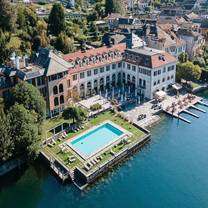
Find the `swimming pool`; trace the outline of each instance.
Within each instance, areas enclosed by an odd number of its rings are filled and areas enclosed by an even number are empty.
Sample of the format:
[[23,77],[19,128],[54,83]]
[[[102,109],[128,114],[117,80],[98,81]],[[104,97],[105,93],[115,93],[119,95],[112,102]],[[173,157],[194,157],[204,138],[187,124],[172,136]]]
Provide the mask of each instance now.
[[108,146],[119,140],[125,134],[123,129],[111,122],[106,122],[96,127],[92,128],[86,132],[76,137],[71,140],[66,142],[72,149],[80,155],[83,159],[87,159],[91,157]]

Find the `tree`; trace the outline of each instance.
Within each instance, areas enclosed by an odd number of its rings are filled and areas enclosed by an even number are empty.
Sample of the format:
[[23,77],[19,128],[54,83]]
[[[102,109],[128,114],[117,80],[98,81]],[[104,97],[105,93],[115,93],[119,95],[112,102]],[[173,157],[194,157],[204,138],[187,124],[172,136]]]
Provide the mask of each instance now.
[[40,138],[38,132],[38,128],[36,123],[36,119],[33,114],[22,105],[16,104],[10,108],[8,115],[8,117],[10,121],[10,125],[12,134],[12,138],[15,143],[15,153],[18,154],[24,154],[26,153],[29,158],[33,158],[36,156],[38,148],[38,142]]
[[0,29],[2,29],[4,31],[10,31],[14,30],[16,19],[16,13],[13,7],[10,2],[11,1],[5,0],[0,0]]
[[63,115],[64,119],[69,120],[67,119],[72,119],[73,121],[73,123],[78,122],[82,122],[85,118],[86,120],[87,115],[87,111],[80,107],[74,106],[69,106],[69,107],[65,109],[62,115]]
[[73,42],[69,37],[62,33],[61,32],[57,38],[56,37],[55,45],[54,45],[56,49],[66,54],[67,53],[72,52],[74,48],[73,47]]
[[179,63],[177,66],[177,70],[176,75],[177,80],[180,81],[181,79],[185,79],[187,81],[195,81],[200,79],[201,74],[201,70],[199,66],[198,65],[194,65],[193,63],[188,61],[188,62],[183,63]]
[[53,5],[53,7],[49,16],[48,26],[48,30],[49,34],[55,35],[55,36],[59,35],[63,30],[64,32],[65,26],[65,17],[64,10],[61,4],[57,3]]
[[105,7],[105,14],[107,15],[113,13],[119,13],[123,15],[125,14],[125,5],[123,0],[106,0]]
[[7,45],[10,39],[10,37],[8,33],[4,33],[4,32],[0,30],[0,64],[5,63],[5,62],[8,58],[9,54],[9,49],[8,51]]
[[178,58],[181,63],[184,63],[188,61],[188,54],[186,52],[182,52],[179,56]]
[[113,7],[113,0],[106,0],[105,3],[105,11],[106,15],[113,13],[114,8]]
[[38,89],[31,84],[30,84],[26,82],[19,82],[12,91],[12,95],[11,93],[12,99],[11,97],[12,104],[16,103],[21,104],[28,110],[33,111],[36,113],[37,113],[37,121],[41,123],[44,120],[46,112],[46,104],[44,99],[41,95]]
[[36,52],[38,51],[40,46],[41,46],[41,37],[38,35],[34,37],[33,40],[32,46],[32,50]]
[[9,120],[8,119],[3,110],[4,109],[0,109],[0,163],[5,161],[9,159],[12,155],[14,148],[14,143],[11,137],[11,133]]

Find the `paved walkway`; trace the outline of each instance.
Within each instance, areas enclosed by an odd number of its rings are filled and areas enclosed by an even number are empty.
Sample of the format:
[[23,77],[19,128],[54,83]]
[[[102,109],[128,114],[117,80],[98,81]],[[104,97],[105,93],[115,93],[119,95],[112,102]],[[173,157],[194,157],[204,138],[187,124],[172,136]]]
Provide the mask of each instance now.
[[[161,118],[157,115],[154,115],[160,111],[160,109],[158,108],[155,109],[153,108],[154,100],[152,100],[150,101],[137,106],[134,108],[128,111],[122,111],[122,113],[124,116],[124,117],[140,126],[145,127],[152,124],[153,123],[159,120]],[[146,118],[139,120],[138,121],[138,116],[144,114],[146,115]]]

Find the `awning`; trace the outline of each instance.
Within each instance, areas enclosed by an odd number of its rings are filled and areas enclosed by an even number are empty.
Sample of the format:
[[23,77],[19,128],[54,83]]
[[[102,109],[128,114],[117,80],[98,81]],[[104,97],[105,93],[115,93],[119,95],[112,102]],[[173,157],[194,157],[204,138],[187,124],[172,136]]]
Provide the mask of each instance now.
[[165,92],[161,90],[162,91],[159,91],[155,92],[155,96],[159,98],[164,98],[166,96],[166,92]]
[[171,86],[176,90],[178,90],[182,89],[182,86],[180,84],[176,83]]

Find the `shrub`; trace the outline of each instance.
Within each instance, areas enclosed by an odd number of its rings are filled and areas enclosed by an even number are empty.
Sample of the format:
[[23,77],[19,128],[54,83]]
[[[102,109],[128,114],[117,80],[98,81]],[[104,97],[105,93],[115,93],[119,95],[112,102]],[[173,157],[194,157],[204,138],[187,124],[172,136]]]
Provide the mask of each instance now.
[[94,104],[90,106],[90,110],[95,111],[102,109],[102,107],[99,103],[95,103],[97,104]]

